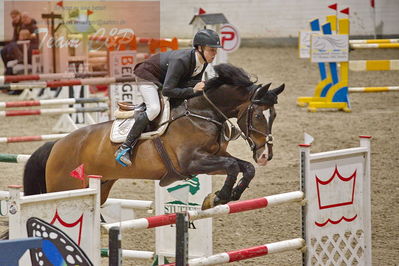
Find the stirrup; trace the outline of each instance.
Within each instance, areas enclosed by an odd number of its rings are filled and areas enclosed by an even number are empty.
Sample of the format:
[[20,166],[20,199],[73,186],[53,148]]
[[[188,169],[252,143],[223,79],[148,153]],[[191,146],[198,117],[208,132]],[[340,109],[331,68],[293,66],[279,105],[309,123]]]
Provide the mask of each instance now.
[[128,165],[121,160],[122,157],[132,149],[129,147],[124,149],[120,147],[118,150],[119,152],[120,148],[122,150],[118,153],[117,153],[116,157],[116,161],[120,164],[125,167],[128,166]]

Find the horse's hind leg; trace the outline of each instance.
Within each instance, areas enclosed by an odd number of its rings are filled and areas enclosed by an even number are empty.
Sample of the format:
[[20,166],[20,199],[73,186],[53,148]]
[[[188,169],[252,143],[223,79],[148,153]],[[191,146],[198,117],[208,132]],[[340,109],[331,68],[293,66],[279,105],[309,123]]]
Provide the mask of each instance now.
[[108,197],[111,189],[113,185],[116,181],[117,180],[107,180],[105,181],[101,181],[101,205],[104,204]]
[[231,199],[232,200],[239,200],[242,194],[249,185],[255,174],[255,168],[251,163],[238,159],[237,159],[240,169],[243,174],[243,177],[234,188],[232,192]]

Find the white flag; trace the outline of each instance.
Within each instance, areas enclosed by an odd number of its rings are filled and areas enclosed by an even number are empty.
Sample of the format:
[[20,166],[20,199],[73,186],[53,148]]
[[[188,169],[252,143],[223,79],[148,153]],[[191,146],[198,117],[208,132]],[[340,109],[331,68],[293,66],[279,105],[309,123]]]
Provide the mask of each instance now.
[[314,138],[310,135],[305,132],[304,133],[304,144],[308,144],[309,145],[313,142]]

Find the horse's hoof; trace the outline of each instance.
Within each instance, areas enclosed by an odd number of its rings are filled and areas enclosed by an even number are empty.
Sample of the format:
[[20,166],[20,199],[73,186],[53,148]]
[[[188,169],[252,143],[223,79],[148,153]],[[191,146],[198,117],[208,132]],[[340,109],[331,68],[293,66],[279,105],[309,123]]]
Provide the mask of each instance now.
[[241,195],[237,192],[233,191],[231,198],[232,201],[236,201],[239,200]]
[[215,199],[218,196],[215,194],[211,193],[207,195],[204,200],[202,204],[201,210],[204,210],[209,209],[215,207],[215,203],[214,205]]

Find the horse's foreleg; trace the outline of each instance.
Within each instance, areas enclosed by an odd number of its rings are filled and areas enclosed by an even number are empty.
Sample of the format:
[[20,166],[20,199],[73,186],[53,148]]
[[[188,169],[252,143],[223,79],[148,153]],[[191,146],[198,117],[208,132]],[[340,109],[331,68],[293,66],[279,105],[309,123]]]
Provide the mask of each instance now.
[[238,159],[237,159],[240,169],[243,174],[243,178],[241,178],[237,185],[234,188],[232,192],[231,200],[239,200],[242,194],[249,185],[251,181],[255,175],[255,167],[250,163],[249,162]]
[[215,205],[224,204],[228,203],[231,199],[233,188],[236,182],[238,174],[239,174],[240,170],[239,166],[236,161],[232,162],[231,163],[226,170],[227,174],[227,176],[223,186],[220,191],[216,192],[217,197],[215,198],[214,203]]
[[218,205],[228,203],[231,199],[232,191],[240,171],[240,168],[236,158],[231,157],[211,156],[207,156],[207,157],[195,160],[193,160],[188,170],[194,173],[209,173],[213,172],[222,171],[226,173],[227,177],[221,190],[215,193],[217,195],[213,201],[212,205]]

